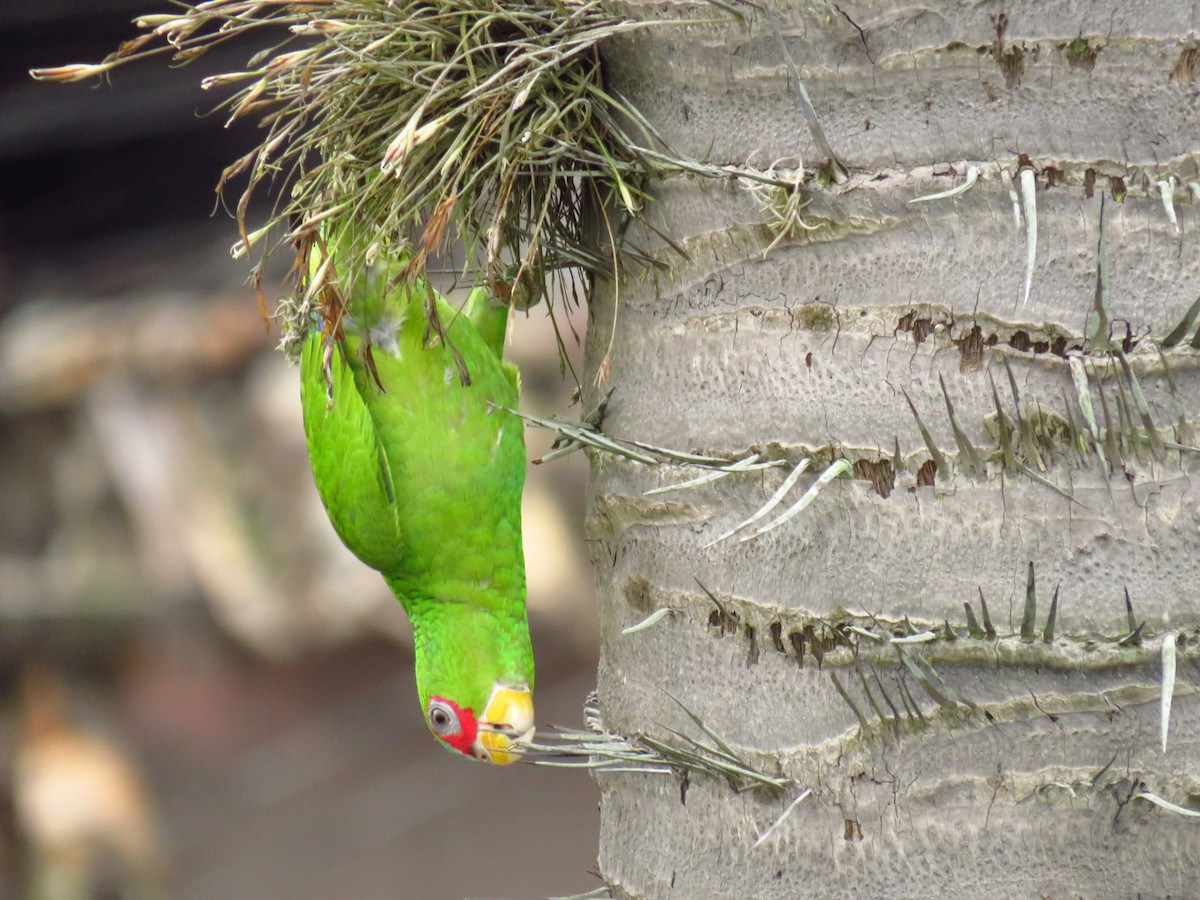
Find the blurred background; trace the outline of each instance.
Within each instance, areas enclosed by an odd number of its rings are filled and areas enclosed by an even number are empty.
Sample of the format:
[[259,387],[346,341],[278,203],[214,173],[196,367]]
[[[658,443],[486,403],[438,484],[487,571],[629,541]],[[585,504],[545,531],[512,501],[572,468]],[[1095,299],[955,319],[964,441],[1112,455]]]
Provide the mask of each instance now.
[[[408,622],[378,576],[345,552],[324,516],[308,470],[296,380],[259,318],[246,263],[229,258],[236,231],[213,191],[222,168],[253,146],[253,127],[228,128],[198,80],[240,66],[254,50],[238,46],[179,70],[154,60],[112,73],[111,84],[52,86],[30,81],[27,68],[97,60],[135,33],[134,16],[170,9],[165,0],[42,0],[0,4],[0,685],[0,897],[355,898],[531,897],[591,890],[598,829],[597,791],[584,774],[527,766],[493,769],[451,757],[428,735],[415,697]],[[525,505],[531,620],[538,670],[538,722],[575,725],[595,675],[596,617],[581,528],[586,461],[579,454],[530,470]],[[561,376],[549,322],[539,308],[518,323],[510,355],[522,366],[527,410],[565,414],[573,382]],[[530,431],[530,457],[546,452],[548,436]],[[263,286],[269,300],[286,293],[281,274]]]

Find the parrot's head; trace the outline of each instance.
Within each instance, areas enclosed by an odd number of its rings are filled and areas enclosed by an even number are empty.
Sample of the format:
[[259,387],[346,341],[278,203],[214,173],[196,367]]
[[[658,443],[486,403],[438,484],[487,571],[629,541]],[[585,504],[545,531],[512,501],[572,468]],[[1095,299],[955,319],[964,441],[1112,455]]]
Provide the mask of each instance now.
[[[428,577],[415,585],[385,576],[413,624],[414,672],[418,697],[427,727],[445,748],[472,759],[504,767],[521,759],[522,745],[533,738],[534,664],[524,601],[524,572],[520,541],[516,541],[514,562],[506,580],[503,565],[486,565],[486,576],[474,580]],[[461,545],[454,544],[454,553],[462,554]]]
[[522,754],[514,745],[531,740],[535,732],[532,696],[529,686],[506,684],[498,681],[493,685],[490,695],[480,709],[461,705],[448,697],[431,695],[426,704],[426,721],[433,734],[449,748],[471,758],[498,765],[504,765],[517,761]]
[[417,692],[429,730],[448,749],[469,758],[503,766],[515,762],[523,755],[519,745],[532,739],[535,731],[532,695],[534,687],[533,657],[523,604],[514,616],[502,616],[476,604],[435,601],[414,608],[410,615],[414,627]]

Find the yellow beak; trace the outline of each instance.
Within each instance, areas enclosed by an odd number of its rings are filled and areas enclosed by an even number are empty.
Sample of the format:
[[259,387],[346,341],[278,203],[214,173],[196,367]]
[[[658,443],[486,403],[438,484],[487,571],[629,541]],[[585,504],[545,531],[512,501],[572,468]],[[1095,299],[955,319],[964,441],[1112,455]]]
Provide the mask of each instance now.
[[497,765],[506,765],[517,761],[522,755],[521,751],[512,749],[515,744],[531,740],[535,732],[533,707],[531,692],[526,688],[496,684],[479,725],[478,742],[487,751],[490,762]]

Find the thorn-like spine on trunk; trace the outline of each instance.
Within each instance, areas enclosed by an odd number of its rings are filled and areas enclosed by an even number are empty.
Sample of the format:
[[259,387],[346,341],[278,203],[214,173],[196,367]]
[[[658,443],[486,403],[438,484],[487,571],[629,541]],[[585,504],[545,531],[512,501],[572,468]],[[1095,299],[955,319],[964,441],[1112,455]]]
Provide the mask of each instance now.
[[969,601],[964,601],[963,604],[967,620],[968,636],[974,639],[983,639],[985,636],[985,632],[979,625]]
[[1002,169],[1000,174],[1002,182],[1007,189],[1011,203],[1014,225],[1014,229],[1019,231],[1021,224],[1021,212],[1020,199],[1015,187],[1011,174],[1006,169]]
[[1158,358],[1168,385],[1168,391],[1176,413],[1175,435],[1178,441],[1189,445],[1192,441],[1192,428],[1189,422],[1182,398],[1166,355],[1161,348],[1158,348]]
[[1025,220],[1026,263],[1022,306],[1027,304],[1031,289],[1037,246],[1037,225],[1035,173],[1032,167],[1026,166],[1021,168],[1018,174],[1021,194],[1021,207]]
[[1160,706],[1161,751],[1166,754],[1168,746],[1168,737],[1173,694],[1175,685],[1176,673],[1176,637],[1174,633],[1168,631],[1164,636],[1161,649],[1162,683]]
[[1008,421],[1008,416],[1004,413],[996,385],[989,370],[988,376],[997,417],[997,438],[1001,454],[1001,460],[1003,467],[1007,470],[1013,470],[1018,466],[1011,444],[1011,428]]
[[1102,413],[1104,418],[1104,450],[1110,471],[1115,469],[1118,464],[1124,466],[1124,457],[1121,455],[1116,433],[1112,421],[1105,392],[1102,385],[1098,385],[1097,389],[1101,404]]
[[983,619],[984,631],[986,637],[990,640],[994,640],[997,635],[996,631],[992,623],[986,602],[981,588],[979,588],[979,597],[981,605],[981,614]]
[[1028,410],[1018,389],[1014,373],[1007,357],[1003,360],[1016,410],[1016,420],[1024,458],[1038,467],[1043,472],[1046,468],[1045,463],[1037,447]]
[[921,727],[927,727],[928,721],[921,711],[904,681],[898,679],[898,683],[901,694],[901,698],[910,722],[919,723]]
[[866,719],[837,677],[836,673],[830,672],[830,678],[835,688],[846,704],[850,707],[859,723],[860,729],[864,739],[870,734],[870,726]]
[[1042,636],[1043,642],[1048,644],[1053,643],[1055,634],[1060,585],[1056,585],[1046,623]]
[[1030,560],[1027,570],[1027,578],[1025,602],[1020,629],[1020,635],[1022,640],[1027,643],[1033,642],[1035,638],[1036,603],[1036,589],[1034,565]]
[[1127,587],[1124,588],[1124,596],[1126,611],[1126,622],[1128,631],[1117,643],[1122,646],[1131,645],[1140,645],[1142,641],[1142,633],[1145,622],[1139,623],[1134,613],[1131,598]]
[[919,666],[902,648],[897,647],[896,650],[902,663],[910,672],[924,691],[943,709],[953,711],[957,709],[956,703],[947,696]]
[[1120,347],[1115,351],[1123,373],[1129,384],[1135,406],[1142,423],[1142,427],[1149,441],[1152,455],[1156,459],[1161,459],[1164,450],[1161,438],[1153,421],[1149,407],[1139,382],[1128,361],[1126,354]]
[[1143,622],[1137,626],[1135,630],[1119,639],[1117,643],[1120,646],[1139,646],[1142,642],[1142,634],[1145,623]]
[[984,469],[984,465],[978,453],[959,424],[955,415],[954,408],[941,373],[938,374],[939,382],[943,394],[952,431],[963,463],[963,468],[970,474],[980,474]]
[[1095,448],[1095,443],[1091,440],[1090,433],[1080,426],[1075,419],[1073,406],[1064,387],[1062,395],[1063,405],[1070,436],[1069,444],[1075,465],[1080,466],[1088,466],[1090,462],[1088,455],[1089,450]]
[[872,678],[880,695],[892,713],[892,728],[894,736],[899,740],[902,724],[900,718],[899,710],[892,701],[890,696],[884,687],[881,680],[873,666],[872,671]]
[[789,86],[796,94],[798,104],[814,141],[826,157],[829,176],[834,183],[842,185],[848,178],[848,173],[833,151],[817,118],[810,98],[797,69],[782,32],[775,20],[774,15],[768,12],[770,26],[785,64]]
[[[860,688],[878,719],[883,723],[887,723],[887,718],[873,696],[873,693],[868,684],[861,665],[861,661],[856,659],[855,664],[855,672],[859,680]],[[882,732],[886,742],[888,738],[886,730]]]
[[1068,365],[1075,388],[1078,404],[1091,437],[1092,443],[1103,462],[1108,463],[1100,444],[1100,436],[1090,395],[1089,382],[1082,355],[1074,351],[1067,356]]
[[1131,457],[1140,463],[1145,461],[1145,455],[1135,425],[1124,385],[1118,382],[1115,396],[1118,418],[1119,437],[1126,460]]
[[1108,296],[1107,262],[1106,258],[1107,246],[1105,227],[1105,197],[1101,195],[1098,225],[1097,258],[1096,280],[1092,307],[1085,322],[1085,338],[1094,350],[1102,350],[1110,347],[1109,324],[1111,317]]
[[919,414],[912,400],[905,389],[901,386],[901,392],[905,398],[912,413],[919,431],[934,462],[940,472],[948,472],[946,460],[934,441],[931,434]]

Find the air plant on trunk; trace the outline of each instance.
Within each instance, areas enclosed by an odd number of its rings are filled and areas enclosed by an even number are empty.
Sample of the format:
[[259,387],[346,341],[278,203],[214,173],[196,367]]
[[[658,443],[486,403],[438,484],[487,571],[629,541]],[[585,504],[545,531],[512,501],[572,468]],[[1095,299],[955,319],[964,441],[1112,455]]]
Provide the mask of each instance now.
[[[203,89],[234,88],[217,106],[231,122],[254,117],[264,133],[257,146],[225,168],[218,187],[244,179],[236,210],[240,239],[233,249],[236,257],[259,245],[262,256],[251,275],[265,316],[261,282],[264,260],[279,242],[310,242],[324,221],[350,217],[414,248],[408,274],[420,277],[429,255],[452,239],[462,243],[467,260],[482,261],[490,289],[524,308],[540,298],[547,278],[571,269],[610,271],[621,263],[616,247],[649,264],[649,258],[620,239],[621,215],[638,213],[646,199],[640,187],[649,175],[679,168],[625,100],[603,84],[598,48],[613,35],[655,24],[624,20],[598,0],[534,0],[530,2],[335,0],[328,2],[263,2],[259,0],[211,0],[134,20],[144,33],[124,43],[101,62],[32,70],[38,80],[68,83],[103,76],[122,65],[162,54],[182,65],[229,41],[249,37],[265,47],[252,55],[243,69],[204,78]],[[285,349],[295,356],[303,337],[305,304],[292,303],[284,309]],[[368,263],[366,243],[339,258],[340,280],[350,284]],[[249,222],[250,199],[265,185],[277,198],[266,222]]]

